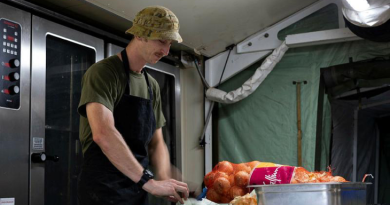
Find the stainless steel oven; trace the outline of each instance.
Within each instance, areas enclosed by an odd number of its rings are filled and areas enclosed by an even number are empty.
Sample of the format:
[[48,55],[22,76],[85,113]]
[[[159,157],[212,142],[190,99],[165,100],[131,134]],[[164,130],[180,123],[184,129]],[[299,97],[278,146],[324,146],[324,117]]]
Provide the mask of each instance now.
[[76,189],[77,176],[82,162],[82,154],[78,138],[79,122],[79,116],[77,112],[77,106],[79,102],[82,76],[89,66],[104,58],[104,41],[98,38],[58,24],[4,4],[0,3],[1,50],[0,55],[1,62],[0,71],[0,204],[35,205],[59,205],[63,204],[72,205],[77,204]]
[[30,148],[29,144],[30,122],[29,118],[30,114],[30,54],[31,32],[31,15],[27,13],[0,3],[0,32],[1,36],[0,43],[0,59],[1,63],[0,68],[0,204],[4,202],[11,204],[16,204],[21,205],[28,204]]

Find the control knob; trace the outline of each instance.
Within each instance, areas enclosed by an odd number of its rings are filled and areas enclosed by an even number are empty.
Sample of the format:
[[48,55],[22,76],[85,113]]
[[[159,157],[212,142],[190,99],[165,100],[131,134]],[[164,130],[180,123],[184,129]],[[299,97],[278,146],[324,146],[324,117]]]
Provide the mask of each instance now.
[[11,73],[8,75],[10,81],[17,81],[21,78],[20,77],[19,73],[15,72]]
[[8,90],[10,95],[18,94],[20,91],[20,90],[19,86],[15,85],[8,88]]
[[18,68],[20,65],[20,61],[17,59],[13,59],[9,61],[9,64],[11,68]]

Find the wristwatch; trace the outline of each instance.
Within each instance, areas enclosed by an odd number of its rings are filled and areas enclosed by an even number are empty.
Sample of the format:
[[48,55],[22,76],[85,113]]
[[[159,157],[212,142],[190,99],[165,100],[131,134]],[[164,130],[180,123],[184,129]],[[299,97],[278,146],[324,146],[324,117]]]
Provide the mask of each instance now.
[[140,181],[137,182],[137,184],[141,189],[145,183],[147,183],[151,178],[152,180],[154,176],[153,174],[150,170],[146,169],[144,169],[143,174],[140,180]]

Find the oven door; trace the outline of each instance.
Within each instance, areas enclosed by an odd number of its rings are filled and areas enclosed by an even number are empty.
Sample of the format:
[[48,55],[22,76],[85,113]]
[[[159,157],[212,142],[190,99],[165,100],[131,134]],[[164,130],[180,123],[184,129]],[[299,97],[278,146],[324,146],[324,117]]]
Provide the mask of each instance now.
[[77,112],[77,108],[80,98],[82,77],[86,70],[94,63],[102,59],[104,55],[104,41],[97,38],[35,16],[32,16],[32,57],[31,92],[31,157],[31,205],[77,205],[77,178],[82,161],[82,153],[79,140],[79,116]]
[[[181,161],[182,157],[181,150],[181,122],[180,103],[180,74],[179,76],[180,69],[164,63],[163,62],[159,62],[154,65],[147,65],[145,69],[158,82],[160,89],[162,108],[163,113],[166,120],[166,124],[162,129],[164,139],[167,145],[170,157],[171,164],[175,165],[178,169],[182,170],[182,165]],[[154,204],[165,205],[173,204],[162,198],[155,197],[149,194],[149,200],[150,204]]]

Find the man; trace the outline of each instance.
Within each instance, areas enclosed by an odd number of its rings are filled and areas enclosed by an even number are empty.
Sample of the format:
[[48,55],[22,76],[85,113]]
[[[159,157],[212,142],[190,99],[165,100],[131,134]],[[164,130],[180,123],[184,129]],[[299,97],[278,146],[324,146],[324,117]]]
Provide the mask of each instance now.
[[[81,205],[106,205],[110,204],[121,205],[142,205],[147,204],[147,192],[156,196],[165,197],[171,201],[184,203],[182,197],[186,199],[189,193],[187,184],[171,178],[169,156],[167,148],[163,138],[161,128],[165,122],[161,109],[161,101],[159,87],[156,81],[143,70],[146,63],[154,64],[164,56],[168,55],[172,41],[182,42],[179,32],[179,23],[177,17],[169,9],[159,6],[145,8],[139,12],[133,22],[133,26],[125,32],[135,36],[121,53],[110,57],[99,62],[90,67],[83,77],[81,98],[78,110],[81,116],[80,121],[80,139],[83,147],[84,163],[79,177],[78,190],[78,196]],[[150,171],[146,169],[149,163],[149,157],[156,172],[156,181]]]

